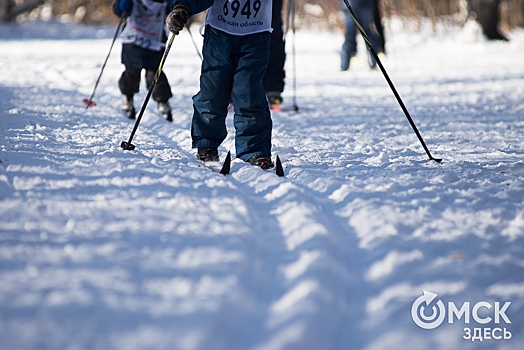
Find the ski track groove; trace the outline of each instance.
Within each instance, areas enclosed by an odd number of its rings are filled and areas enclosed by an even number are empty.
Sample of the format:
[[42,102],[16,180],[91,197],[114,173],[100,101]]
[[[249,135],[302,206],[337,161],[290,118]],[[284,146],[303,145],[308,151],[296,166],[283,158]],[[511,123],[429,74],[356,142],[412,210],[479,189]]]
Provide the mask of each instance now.
[[[247,206],[260,214],[260,207],[257,203],[263,203],[268,201],[267,196],[273,203],[268,212],[264,212],[266,216],[258,219],[275,223],[269,225],[275,227],[263,232],[282,232],[286,228],[278,226],[279,217],[284,217],[288,213],[285,208],[287,203],[295,201],[296,194],[300,193],[302,204],[304,197],[309,199],[306,203],[311,211],[307,217],[314,217],[314,223],[327,228],[327,236],[316,240],[308,239],[287,251],[280,252],[283,256],[279,262],[271,269],[274,275],[278,275],[278,266],[282,266],[286,261],[298,259],[300,255],[297,251],[304,253],[322,251],[324,260],[330,260],[336,257],[335,261],[328,264],[313,276],[318,279],[327,273],[340,280],[342,284],[339,290],[340,295],[331,299],[338,300],[346,300],[350,294],[349,280],[356,280],[355,276],[348,276],[350,264],[346,256],[356,256],[350,249],[341,247],[356,247],[355,241],[352,245],[347,245],[347,241],[353,241],[348,237],[339,237],[340,232],[348,232],[347,224],[340,223],[340,218],[333,214],[332,201],[328,199],[315,196],[313,191],[306,187],[295,183],[292,177],[277,178],[273,172],[266,172],[238,160],[233,160],[231,174],[225,176],[207,169],[211,176],[224,177],[225,180],[232,180],[236,183],[242,185],[240,189],[245,200],[251,202]],[[354,341],[358,336],[358,332],[348,332],[348,303],[341,305],[333,305],[329,308],[322,304],[322,309],[330,310],[321,316],[333,331],[327,332],[334,335],[328,337],[334,341],[329,345],[324,341],[320,343],[313,343],[313,348],[337,349],[342,337],[352,336]],[[185,149],[174,140],[182,134],[189,135],[185,129],[172,130],[177,122],[176,117],[173,123],[157,119],[154,112],[149,112],[147,120],[142,127],[146,127],[158,136],[171,148],[184,153],[190,161],[199,167],[207,168],[196,160],[196,156],[189,153],[195,151]],[[298,348],[312,346],[312,341],[324,337],[314,336],[312,325],[308,328],[309,334],[303,334],[303,341],[292,346]],[[274,250],[275,246],[286,245],[278,235],[271,244],[266,244],[266,250]],[[285,194],[280,197],[271,193],[279,191],[283,186]],[[347,271],[334,271],[338,265],[346,266]],[[261,261],[271,261],[267,252]],[[221,346],[215,342],[212,346],[227,349],[227,345]],[[229,144],[233,143],[228,136],[223,144]],[[280,290],[278,295],[282,296],[286,290]],[[174,116],[180,116],[179,111],[174,111]],[[225,159],[224,152],[221,152],[221,159]],[[266,280],[252,273],[260,280]],[[240,309],[236,313],[242,313]],[[360,301],[359,305],[365,304]]]

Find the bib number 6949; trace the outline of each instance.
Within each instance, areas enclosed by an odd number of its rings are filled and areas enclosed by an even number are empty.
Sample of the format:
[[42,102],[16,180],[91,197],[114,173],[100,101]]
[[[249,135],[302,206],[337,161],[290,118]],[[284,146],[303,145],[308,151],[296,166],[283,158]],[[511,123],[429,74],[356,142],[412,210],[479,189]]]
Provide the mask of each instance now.
[[255,19],[261,7],[261,0],[256,0],[252,1],[250,0],[246,0],[241,7],[241,0],[234,0],[232,1],[226,0],[223,6],[223,10],[224,16],[228,16],[232,11],[232,17],[235,18],[238,14],[239,10],[241,15],[245,16],[248,19],[250,19],[252,14]]

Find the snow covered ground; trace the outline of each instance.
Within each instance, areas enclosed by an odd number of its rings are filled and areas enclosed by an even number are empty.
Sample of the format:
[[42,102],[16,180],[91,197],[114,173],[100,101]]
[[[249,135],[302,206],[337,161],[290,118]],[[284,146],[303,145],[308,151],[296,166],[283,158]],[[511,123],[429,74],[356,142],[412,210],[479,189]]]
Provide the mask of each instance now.
[[[113,36],[115,27],[89,27],[52,23],[0,26],[0,349],[268,349],[517,349],[524,340],[524,30],[512,31],[510,43],[485,41],[474,26],[410,33],[397,26],[388,26],[388,56],[383,62],[434,157],[443,157],[441,164],[429,160],[380,71],[369,71],[361,41],[358,59],[346,73],[338,71],[342,33],[298,31],[295,43],[298,113],[274,113],[274,152],[284,161],[285,179],[235,160],[230,176],[223,177],[198,163],[190,146],[191,96],[198,91],[199,58],[187,32],[176,38],[164,69],[173,87],[174,123],[163,121],[151,101],[134,140],[136,151],[122,151],[119,143],[128,139],[134,123],[119,114],[120,97],[116,82],[122,71],[119,42],[115,45],[94,98],[98,105],[87,110],[81,101],[90,95]],[[439,294],[417,317],[431,319],[433,307],[446,306],[444,322],[430,330],[417,327],[410,311],[424,290]],[[284,96],[287,106],[294,101],[292,35],[288,39],[288,82]],[[450,303],[459,307],[469,301],[471,318],[448,321]],[[232,118],[228,118],[230,135],[220,149],[221,157],[234,148]],[[467,327],[475,337],[481,329],[484,340],[467,340]],[[143,87],[136,105],[140,107],[146,92]],[[512,302],[504,312],[493,312],[507,302]]]

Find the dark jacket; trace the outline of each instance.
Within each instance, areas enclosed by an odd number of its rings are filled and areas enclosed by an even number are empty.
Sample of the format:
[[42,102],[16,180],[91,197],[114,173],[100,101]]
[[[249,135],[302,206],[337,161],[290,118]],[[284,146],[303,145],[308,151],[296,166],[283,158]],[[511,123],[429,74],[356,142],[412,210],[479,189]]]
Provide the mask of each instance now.
[[201,12],[206,10],[214,4],[214,0],[170,0],[171,7],[170,10],[171,10],[177,5],[183,5],[186,9],[188,12],[188,17],[190,17]]

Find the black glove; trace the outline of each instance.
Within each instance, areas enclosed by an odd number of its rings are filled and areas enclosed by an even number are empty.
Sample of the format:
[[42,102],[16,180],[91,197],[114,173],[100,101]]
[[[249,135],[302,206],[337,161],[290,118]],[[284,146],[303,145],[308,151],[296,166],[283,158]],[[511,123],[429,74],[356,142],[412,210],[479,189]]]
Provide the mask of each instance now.
[[167,17],[166,22],[168,28],[173,34],[178,35],[179,33],[187,22],[188,18],[187,11],[185,7],[181,5],[177,5]]

